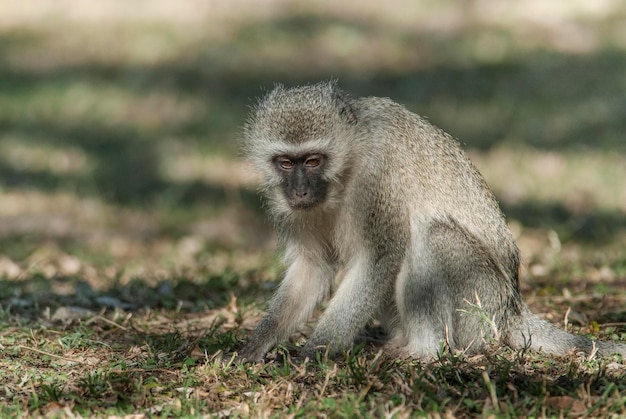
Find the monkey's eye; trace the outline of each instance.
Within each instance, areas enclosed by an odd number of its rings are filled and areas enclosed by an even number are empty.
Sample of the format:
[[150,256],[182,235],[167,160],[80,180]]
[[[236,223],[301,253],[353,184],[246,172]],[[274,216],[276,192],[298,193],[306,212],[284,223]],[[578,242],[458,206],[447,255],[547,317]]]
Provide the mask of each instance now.
[[315,167],[319,166],[321,162],[319,158],[310,158],[305,161],[305,165],[308,167]]
[[287,170],[292,169],[295,165],[296,164],[292,161],[287,159],[282,159],[278,161],[279,166],[283,169]]

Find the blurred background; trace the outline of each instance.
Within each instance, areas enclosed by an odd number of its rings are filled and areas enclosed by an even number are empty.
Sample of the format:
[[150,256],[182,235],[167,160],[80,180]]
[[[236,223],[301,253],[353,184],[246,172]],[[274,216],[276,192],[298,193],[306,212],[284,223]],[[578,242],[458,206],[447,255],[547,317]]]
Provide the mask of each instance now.
[[[238,155],[238,137],[250,105],[277,81],[289,85],[336,78],[344,89],[355,96],[371,95],[391,97],[459,139],[496,193],[523,251],[525,290],[540,293],[605,292],[611,284],[624,293],[626,281],[626,3],[618,0],[485,0],[293,1],[287,0],[139,1],[30,0],[25,2],[0,0],[0,304],[16,307],[38,307],[84,288],[114,295],[113,305],[144,304],[152,298],[145,289],[152,289],[156,298],[174,296],[177,300],[210,299],[216,289],[277,279],[281,268],[274,253],[275,239],[255,190],[256,177]],[[188,284],[204,284],[185,292]]]

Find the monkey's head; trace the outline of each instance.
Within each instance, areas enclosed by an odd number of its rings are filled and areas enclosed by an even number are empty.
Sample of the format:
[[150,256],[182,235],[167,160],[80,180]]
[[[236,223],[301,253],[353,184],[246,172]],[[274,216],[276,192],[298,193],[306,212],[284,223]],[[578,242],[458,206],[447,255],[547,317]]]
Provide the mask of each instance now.
[[251,113],[244,130],[245,149],[249,158],[264,176],[264,187],[276,212],[290,213],[294,210],[306,210],[323,205],[336,203],[337,190],[348,166],[346,161],[350,155],[349,145],[356,141],[357,114],[351,99],[336,87],[335,81],[288,89],[279,85],[258,103]]

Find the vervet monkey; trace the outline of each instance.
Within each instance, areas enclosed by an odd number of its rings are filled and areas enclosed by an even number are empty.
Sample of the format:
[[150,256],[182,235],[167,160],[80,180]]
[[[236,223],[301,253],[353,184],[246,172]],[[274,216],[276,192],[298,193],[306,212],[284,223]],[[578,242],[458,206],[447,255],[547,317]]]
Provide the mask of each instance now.
[[[307,357],[320,350],[332,353],[348,349],[367,323],[377,315],[402,353],[422,358],[435,357],[443,341],[452,349],[475,353],[485,346],[486,334],[515,349],[528,348],[562,356],[571,350],[626,355],[626,345],[592,341],[586,337],[572,335],[533,315],[521,298],[518,283],[519,251],[496,201],[485,182],[454,139],[419,116],[389,99],[372,97],[354,99],[343,93],[333,81],[293,88],[275,87],[254,109],[244,129],[244,145],[248,157],[263,175],[265,193],[288,266],[284,279],[271,300],[268,311],[241,352],[241,359],[258,362],[273,346],[282,341],[311,316],[317,305],[329,295],[339,266],[343,268],[343,277],[302,352]],[[477,308],[491,320],[487,329],[483,317],[468,313]]]

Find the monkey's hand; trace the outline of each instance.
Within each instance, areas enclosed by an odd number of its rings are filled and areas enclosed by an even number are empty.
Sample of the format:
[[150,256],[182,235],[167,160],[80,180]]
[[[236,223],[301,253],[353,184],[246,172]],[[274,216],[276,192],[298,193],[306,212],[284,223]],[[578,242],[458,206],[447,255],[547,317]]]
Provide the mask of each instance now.
[[299,358],[303,360],[307,358],[312,361],[317,359],[318,355],[324,358],[332,358],[340,354],[345,349],[337,340],[328,338],[327,340],[321,336],[319,332],[312,335],[300,352]]
[[258,362],[262,361],[266,353],[275,345],[278,340],[277,332],[279,329],[276,317],[271,313],[267,313],[252,333],[247,343],[239,353],[238,359],[242,362]]
[[254,342],[250,342],[240,351],[239,351],[237,356],[235,362],[240,363],[258,363],[264,359],[265,352],[262,347],[258,346]]

